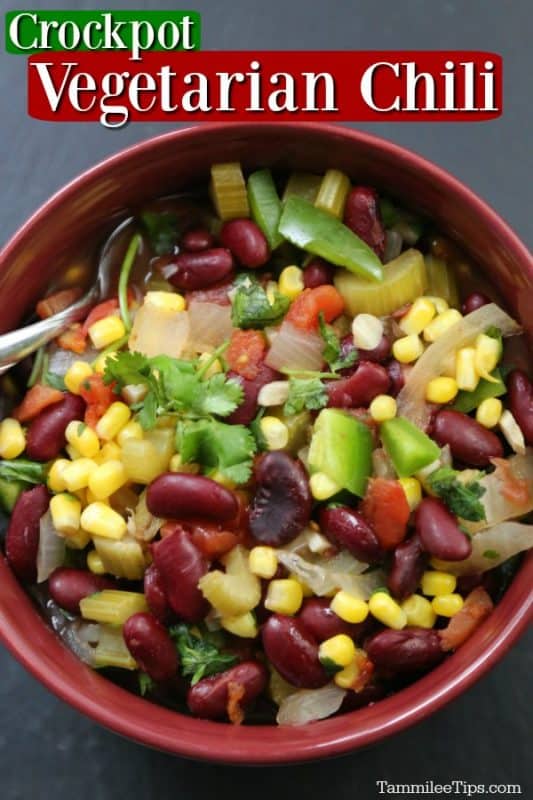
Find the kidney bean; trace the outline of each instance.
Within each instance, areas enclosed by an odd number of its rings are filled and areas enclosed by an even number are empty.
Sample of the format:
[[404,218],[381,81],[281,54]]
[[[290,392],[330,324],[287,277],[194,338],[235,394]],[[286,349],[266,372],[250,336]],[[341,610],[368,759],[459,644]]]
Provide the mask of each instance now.
[[390,383],[389,393],[395,397],[397,396],[405,384],[405,371],[403,366],[397,360],[393,359],[387,364],[387,372],[389,377]]
[[255,492],[250,504],[249,519],[250,531],[253,537],[266,544],[273,546],[279,546],[291,540],[305,527],[310,518],[312,502],[307,475],[301,463],[282,451],[273,451],[263,454],[256,462],[254,472],[256,485]]
[[383,559],[383,553],[379,541],[372,527],[359,512],[346,506],[323,508],[320,514],[320,527],[323,534],[331,541],[339,547],[347,550],[356,558],[367,563],[374,563]]
[[495,433],[485,428],[474,419],[459,411],[445,409],[438,412],[433,420],[432,433],[433,437],[440,446],[449,445],[453,457],[466,464],[481,467],[490,466],[492,458],[503,457],[503,447],[501,441]]
[[83,420],[86,406],[83,398],[66,392],[63,400],[44,409],[32,422],[28,430],[27,436],[26,451],[29,458],[39,461],[48,461],[56,458],[66,444],[65,431],[69,423],[74,420]]
[[213,303],[222,306],[227,306],[231,305],[229,293],[233,287],[233,282],[230,275],[230,279],[226,278],[211,285],[203,289],[189,291],[185,293],[185,298],[188,306],[192,302]]
[[458,576],[457,581],[457,590],[460,594],[465,595],[469,594],[473,589],[481,585],[484,578],[488,573],[477,573],[477,574]]
[[212,479],[203,476],[184,473],[173,473],[169,472],[158,476],[147,488],[147,506],[151,513],[157,517],[179,519],[183,517],[200,516],[219,521],[227,521],[235,518],[239,508],[235,494]]
[[246,661],[220,673],[203,679],[190,688],[187,697],[187,704],[191,713],[200,718],[213,719],[224,718],[227,713],[230,696],[231,684],[244,690],[243,695],[239,702],[239,706],[243,708],[247,706],[260,695],[266,687],[268,680],[268,673],[264,665],[254,661]]
[[533,384],[522,370],[515,370],[510,373],[507,383],[509,408],[521,430],[527,444],[533,446]]
[[386,694],[386,687],[382,684],[369,684],[361,690],[357,692],[353,691],[348,691],[344,698],[340,711],[342,713],[354,711],[376,702],[383,698]]
[[470,540],[460,529],[456,518],[441,500],[431,497],[427,497],[422,500],[415,513],[415,526],[422,548],[436,558],[449,561],[460,561],[468,558],[471,553],[472,547]]
[[166,621],[169,615],[169,608],[164,589],[162,577],[154,563],[149,565],[144,574],[144,583],[143,585],[145,597],[150,610],[155,617],[162,622]]
[[321,258],[317,257],[311,260],[305,268],[303,272],[304,288],[314,288],[326,284],[333,284],[334,268],[333,266]]
[[227,377],[232,379],[239,383],[243,389],[244,397],[241,403],[237,408],[225,421],[231,424],[241,424],[248,425],[256,416],[258,409],[257,399],[260,389],[265,385],[279,378],[279,373],[263,363],[260,367],[258,373],[254,379],[246,379],[231,370],[227,373]]
[[387,335],[383,334],[382,338],[376,347],[370,350],[366,350],[362,348],[359,348],[359,357],[361,361],[366,361],[384,363],[390,357],[391,349],[391,341]]
[[142,612],[133,615],[127,619],[123,627],[123,637],[129,651],[142,671],[146,672],[154,681],[159,682],[171,679],[176,674],[178,666],[178,655],[173,642],[165,627],[150,613]]
[[48,588],[51,597],[60,607],[73,614],[80,614],[79,604],[82,599],[105,589],[117,589],[116,581],[108,577],[94,574],[88,570],[64,567],[59,567],[51,574],[48,581]]
[[207,250],[213,247],[215,241],[213,236],[206,228],[193,228],[188,231],[182,236],[181,245],[183,249],[189,252],[198,252]]
[[441,661],[444,657],[437,630],[414,627],[398,630],[386,629],[379,632],[366,641],[365,646],[366,653],[376,668],[394,672],[410,672],[430,669]]
[[388,576],[387,585],[392,594],[398,599],[402,600],[414,593],[427,563],[427,557],[423,551],[419,537],[415,534],[407,540],[399,544],[395,549],[392,556],[392,563]]
[[364,624],[351,624],[341,619],[330,607],[330,600],[326,598],[311,597],[305,600],[299,613],[298,618],[312,637],[320,643],[325,640],[339,634],[345,634],[353,638],[357,638],[363,629]]
[[190,622],[200,621],[208,611],[208,605],[198,586],[199,579],[208,572],[208,563],[193,543],[187,533],[176,525],[175,531],[161,540],[152,545],[152,552],[155,565],[160,575],[162,584],[167,601],[171,609],[181,618]]
[[220,233],[220,240],[224,247],[228,248],[236,259],[242,266],[250,268],[257,268],[264,265],[270,257],[270,252],[268,244],[264,235],[260,229],[251,219],[234,219],[224,224]]
[[371,362],[361,361],[353,374],[345,378],[336,381],[332,381],[327,384],[328,398],[328,407],[348,408],[368,406],[377,395],[386,393],[389,387],[390,381],[386,369],[380,365]]
[[344,223],[383,259],[386,238],[379,208],[379,196],[375,189],[369,187],[359,186],[352,189],[348,195],[346,202],[344,214]]
[[265,652],[269,660],[275,668],[289,683],[300,688],[318,688],[326,684],[329,679],[318,657],[318,644],[300,619],[277,614],[273,614],[264,625],[262,629],[262,639]]
[[39,540],[39,525],[40,519],[47,511],[49,504],[50,497],[45,485],[39,485],[21,493],[14,507],[10,518],[5,541],[5,550],[8,563],[18,578],[31,582],[35,582],[37,575],[36,563]]
[[182,291],[203,289],[229,276],[233,269],[233,259],[229,250],[222,248],[214,248],[197,252],[183,252],[173,258],[172,264],[165,268],[165,277],[176,287]]
[[465,315],[470,313],[484,306],[491,302],[490,299],[483,294],[479,292],[473,292],[465,299],[462,305],[462,313]]

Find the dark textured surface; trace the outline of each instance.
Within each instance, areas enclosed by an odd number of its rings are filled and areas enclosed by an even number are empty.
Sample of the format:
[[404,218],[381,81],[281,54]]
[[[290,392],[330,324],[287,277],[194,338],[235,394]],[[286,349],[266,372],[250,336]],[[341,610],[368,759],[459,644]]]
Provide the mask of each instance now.
[[[284,769],[240,770],[191,763],[143,749],[101,729],[48,694],[3,649],[0,653],[0,796],[4,800],[82,800],[127,798],[193,798],[271,796],[320,798],[333,791],[338,798],[377,796],[376,780],[406,783],[462,780],[472,783],[521,783],[523,797],[532,797],[530,757],[532,721],[530,684],[533,665],[531,632],[475,687],[431,719],[373,749],[333,762]],[[490,203],[512,224],[528,245],[532,246],[530,177],[532,171],[530,85],[531,59],[528,32],[533,14],[529,0],[517,0],[505,5],[497,0],[445,1],[431,4],[426,0],[337,0],[333,2],[302,0],[236,0],[228,2],[192,4],[204,14],[204,47],[212,49],[335,49],[464,48],[493,50],[503,55],[505,76],[504,117],[486,124],[382,124],[363,127],[423,154],[461,178]],[[170,128],[164,125],[135,124],[114,133],[95,125],[49,125],[25,117],[25,59],[2,54],[0,76],[0,157],[2,184],[0,239],[4,241],[31,212],[55,190],[86,167],[129,144]],[[59,7],[98,8],[97,2],[55,3],[29,3],[30,8]],[[158,0],[127,5],[152,8],[177,7],[174,3]],[[119,3],[103,3],[100,7],[120,7]],[[1,2],[3,10],[16,4]]]

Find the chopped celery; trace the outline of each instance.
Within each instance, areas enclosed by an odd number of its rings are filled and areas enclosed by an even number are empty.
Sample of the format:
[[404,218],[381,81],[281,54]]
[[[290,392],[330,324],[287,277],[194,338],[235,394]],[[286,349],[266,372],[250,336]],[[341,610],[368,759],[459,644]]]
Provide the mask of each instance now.
[[116,667],[131,670],[137,669],[137,664],[127,648],[123,636],[121,627],[114,627],[110,625],[101,624],[99,632],[99,640],[94,652],[94,664],[96,668],[111,667]]
[[324,258],[335,265],[343,266],[371,281],[381,282],[383,275],[382,263],[372,249],[339,220],[300,197],[290,196],[285,205],[280,221],[279,230],[294,245]]
[[428,286],[427,293],[431,296],[440,297],[445,299],[451,307],[458,308],[460,304],[457,286],[452,267],[441,259],[431,255],[425,255],[425,262],[427,274]]
[[330,169],[325,174],[322,180],[315,203],[316,207],[328,212],[337,218],[342,219],[347,196],[350,190],[350,181],[347,175],[338,170]]
[[107,589],[84,598],[80,602],[80,608],[82,617],[93,621],[121,625],[131,616],[136,613],[149,611],[144,594],[126,591]]
[[369,313],[378,316],[385,316],[421,295],[425,294],[427,286],[427,275],[423,256],[418,250],[410,249],[383,266],[383,279],[381,283],[371,283],[358,277],[345,270],[339,270],[334,278],[335,285],[345,301],[347,311],[353,316],[359,313]]
[[290,176],[285,188],[281,203],[285,203],[289,197],[294,196],[301,197],[313,204],[316,200],[322,179],[321,176],[305,172],[293,172]]
[[211,189],[212,199],[219,217],[224,221],[239,218],[248,218],[250,214],[246,186],[241,167],[237,161],[229,163],[216,164],[211,167]]
[[125,537],[121,540],[113,540],[102,537],[94,536],[93,543],[101,559],[106,572],[117,577],[132,580],[139,580],[143,577],[146,564],[141,546],[136,540]]
[[284,240],[278,230],[279,221],[282,207],[270,170],[265,169],[254,172],[250,175],[248,181],[248,196],[252,217],[265,235],[271,250],[275,250]]
[[467,414],[479,406],[482,401],[489,398],[500,397],[506,393],[506,387],[500,372],[497,368],[491,372],[492,379],[493,377],[497,382],[488,381],[484,379],[480,380],[476,388],[472,391],[463,390],[459,392],[452,406],[453,409]]

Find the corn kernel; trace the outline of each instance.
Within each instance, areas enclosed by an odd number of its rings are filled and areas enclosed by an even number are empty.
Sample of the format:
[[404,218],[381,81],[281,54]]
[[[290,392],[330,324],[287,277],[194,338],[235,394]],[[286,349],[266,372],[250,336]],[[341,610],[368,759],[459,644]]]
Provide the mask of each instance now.
[[418,594],[413,594],[402,602],[401,606],[407,618],[407,625],[425,628],[432,628],[436,621],[436,614],[430,601]]
[[95,322],[89,329],[88,333],[94,347],[99,350],[106,348],[125,335],[125,327],[121,318],[115,315],[111,315]]
[[7,459],[13,459],[20,455],[24,450],[26,445],[26,439],[24,431],[19,422],[13,418],[5,418],[0,424],[0,457]]
[[310,597],[314,595],[313,590],[302,580],[300,576],[299,576],[294,573],[289,573],[289,578],[299,584],[302,590],[302,594],[304,598]]
[[509,445],[515,453],[522,455],[526,455],[526,444],[524,435],[515,418],[511,412],[506,409],[501,415],[499,422],[499,427]]
[[469,391],[474,391],[478,384],[480,377],[476,369],[475,362],[475,349],[471,347],[465,347],[458,350],[456,355],[455,372],[456,381],[459,389]]
[[129,420],[131,416],[130,408],[125,404],[121,402],[114,402],[109,407],[97,423],[96,427],[96,431],[100,439],[108,441],[116,437]]
[[475,344],[475,367],[478,374],[482,377],[490,382],[497,382],[498,379],[491,376],[490,374],[496,366],[501,356],[501,344],[499,340],[484,334],[479,334],[476,339]]
[[125,578],[129,580],[138,580],[143,577],[146,567],[145,555],[139,542],[127,536],[120,540],[116,540],[93,536],[93,543],[106,572],[120,578]]
[[336,593],[331,602],[330,607],[333,612],[343,620],[347,622],[356,624],[364,621],[367,617],[369,612],[369,608],[367,603],[343,590],[341,590]]
[[90,534],[80,528],[77,532],[71,534],[66,537],[66,544],[70,549],[83,550],[86,548],[89,543],[90,539]]
[[424,595],[431,596],[438,596],[453,593],[456,587],[457,580],[454,575],[442,571],[436,570],[434,571],[427,571],[423,573],[421,581],[421,588]]
[[66,490],[67,486],[64,480],[63,473],[64,469],[72,463],[67,459],[60,458],[55,460],[52,464],[48,473],[47,482],[48,488],[53,492],[62,492]]
[[283,380],[279,380],[268,383],[261,387],[257,399],[258,405],[265,407],[282,405],[288,399],[289,393],[289,381]]
[[118,625],[124,624],[129,617],[136,613],[149,611],[144,594],[126,591],[107,589],[84,598],[79,602],[82,617],[93,621]]
[[360,668],[357,660],[355,658],[350,664],[340,671],[335,674],[333,678],[334,683],[340,688],[348,690],[351,689],[357,680],[360,674]]
[[427,296],[420,298],[430,301],[434,306],[438,315],[448,310],[449,306],[448,302],[444,298],[435,296]]
[[74,394],[79,394],[82,383],[94,373],[89,363],[79,360],[73,362],[67,371],[64,376],[64,382],[68,391]]
[[476,411],[476,419],[478,423],[489,429],[494,428],[500,420],[503,410],[503,403],[497,398],[487,398],[481,402]]
[[338,634],[322,642],[319,648],[319,658],[324,667],[330,662],[339,667],[346,667],[355,659],[356,653],[356,648],[351,638],[345,634]]
[[94,574],[99,575],[103,575],[106,571],[102,560],[100,556],[97,551],[93,548],[87,555],[86,561],[88,569]]
[[89,477],[88,487],[95,499],[101,500],[109,497],[121,488],[128,480],[124,466],[120,460],[110,460],[96,467]]
[[378,346],[382,338],[384,330],[383,322],[379,318],[374,315],[366,313],[359,313],[354,318],[352,324],[352,336],[355,347],[365,350],[373,350]]
[[464,601],[461,595],[456,593],[451,593],[434,597],[431,604],[435,614],[446,617],[452,617],[461,610],[464,604]]
[[[205,378],[209,378],[218,373],[222,372],[222,366],[219,359],[215,359],[208,368],[203,374]],[[198,360],[201,367],[212,359],[212,353],[205,352],[200,354]]]
[[221,618],[220,623],[225,630],[241,638],[255,638],[258,634],[258,629],[257,622],[253,613],[250,611],[237,616]]
[[116,351],[112,352],[102,353],[94,360],[93,364],[94,373],[103,374],[105,371],[108,360],[113,360],[116,355]]
[[112,539],[120,539],[126,534],[126,522],[118,513],[102,502],[98,501],[90,504],[85,508],[81,516],[81,525],[84,530],[91,534]]
[[462,319],[462,315],[458,310],[451,308],[437,315],[424,329],[423,336],[426,341],[431,343],[434,342],[444,334],[455,324]]
[[309,480],[309,485],[311,493],[314,499],[320,501],[328,499],[339,492],[342,487],[334,481],[327,475],[321,472],[312,474]]
[[85,491],[85,506],[95,502],[100,501],[106,505],[110,505],[109,498],[99,498],[95,496],[91,490],[88,487]]
[[184,297],[180,294],[166,291],[150,291],[145,294],[144,303],[155,307],[163,311],[180,312],[185,310],[186,305]]
[[130,420],[120,431],[117,436],[117,442],[120,447],[122,447],[125,441],[129,439],[142,439],[144,434],[141,425],[134,420]]
[[53,524],[57,531],[67,536],[77,533],[80,527],[81,505],[80,501],[72,495],[67,493],[61,493],[52,497],[49,506]]
[[401,363],[410,363],[415,361],[421,356],[424,351],[424,346],[418,335],[410,335],[397,339],[393,344],[392,350],[395,359]]
[[436,312],[435,305],[428,298],[420,297],[414,301],[408,312],[402,317],[399,323],[400,329],[407,335],[419,335],[435,316]]
[[279,277],[279,292],[290,300],[292,301],[302,293],[304,289],[303,272],[298,266],[287,266],[282,271]]
[[426,387],[426,400],[429,402],[443,404],[451,402],[456,397],[458,390],[457,382],[452,378],[440,376],[429,381]]
[[84,422],[77,420],[69,422],[65,431],[65,436],[68,442],[75,447],[82,457],[88,458],[92,458],[97,455],[100,449],[99,441],[95,431]]
[[80,457],[64,468],[62,475],[67,488],[69,492],[74,492],[80,489],[84,489],[88,486],[90,474],[98,467],[93,460],[85,457]]
[[372,615],[381,622],[388,627],[397,630],[404,628],[407,623],[407,618],[406,614],[399,604],[385,591],[376,591],[370,598],[368,603],[369,609]]
[[82,457],[81,456],[81,455],[73,445],[68,444],[64,447],[71,461],[74,461]]
[[284,448],[288,444],[289,436],[289,431],[287,426],[279,419],[273,416],[264,416],[260,421],[260,430],[266,442],[267,450],[275,450]]
[[278,283],[273,280],[269,280],[266,285],[265,291],[270,305],[274,305],[276,301],[276,295],[279,291]]
[[264,604],[266,608],[273,612],[288,615],[293,615],[300,609],[303,599],[303,593],[301,585],[297,581],[290,579],[282,579],[272,580],[269,584]]
[[183,463],[181,455],[178,453],[171,457],[169,465],[169,470],[173,472],[178,472],[192,474],[198,474],[200,471],[200,465],[194,462],[188,463]]
[[252,548],[249,554],[249,567],[251,572],[261,578],[270,579],[275,575],[278,567],[278,560],[276,552],[274,548],[266,546],[257,546]]
[[122,450],[117,443],[113,441],[108,441],[101,449],[98,459],[98,463],[101,464],[105,463],[111,460],[120,460],[122,455]]
[[378,422],[382,422],[394,418],[397,412],[397,404],[395,398],[389,395],[383,394],[375,397],[372,401],[369,407],[371,418]]
[[398,482],[399,482],[403,489],[410,509],[412,511],[416,509],[422,500],[422,488],[419,480],[413,477],[406,478],[400,478]]

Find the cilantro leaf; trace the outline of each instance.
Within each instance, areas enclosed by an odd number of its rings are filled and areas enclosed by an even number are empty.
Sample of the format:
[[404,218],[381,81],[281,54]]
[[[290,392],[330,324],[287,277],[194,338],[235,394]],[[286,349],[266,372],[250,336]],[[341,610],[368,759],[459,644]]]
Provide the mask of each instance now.
[[499,558],[500,556],[499,552],[492,549],[488,549],[483,552],[483,557],[489,559],[494,560]]
[[46,472],[44,464],[26,459],[15,459],[11,460],[0,460],[0,479],[8,481],[21,481],[28,484],[40,484],[45,482],[46,478]]
[[288,309],[290,302],[288,298],[275,291],[272,304],[269,299],[266,292],[254,276],[245,275],[239,277],[235,283],[235,292],[232,299],[232,311],[231,318],[234,326],[243,329],[251,328],[256,329],[275,324],[284,316]]
[[325,385],[320,378],[301,378],[291,377],[289,380],[289,395],[287,400],[284,405],[283,411],[286,416],[297,414],[305,409],[316,410],[323,408],[327,405],[328,396]]
[[250,477],[254,455],[257,449],[254,437],[250,430],[244,425],[231,425],[212,419],[204,419],[195,421],[183,421],[178,424],[177,437],[177,446],[184,463],[194,461],[200,463],[206,472],[218,471],[228,478],[238,484],[246,483]]
[[471,521],[485,520],[485,509],[478,499],[485,493],[485,489],[477,481],[473,480],[467,483],[461,482],[458,478],[460,473],[450,467],[442,467],[431,474],[428,478],[429,485],[433,492],[445,502],[453,513],[462,518]]
[[170,212],[160,212],[160,213],[145,211],[140,216],[142,224],[148,236],[149,241],[152,248],[157,255],[163,255],[171,252],[178,239],[180,232],[177,215]]
[[343,355],[341,355],[342,351],[342,345],[332,326],[326,324],[323,313],[319,313],[319,330],[325,344],[322,354],[325,361],[329,364],[330,368],[333,372],[349,367],[358,359],[358,353],[355,347]]
[[266,407],[261,407],[256,416],[249,425],[249,429],[254,437],[258,451],[266,451],[268,448],[265,437],[261,429],[260,422],[266,412]]
[[181,623],[169,627],[169,633],[176,646],[180,656],[181,672],[184,677],[191,677],[191,685],[194,685],[203,678],[225,671],[236,664],[238,660],[236,655],[222,652],[207,636],[202,636],[200,632],[194,634],[191,626]]
[[152,691],[155,685],[155,683],[151,677],[145,672],[139,671],[138,676],[139,688],[140,694],[144,697],[148,693]]
[[200,389],[192,403],[192,410],[200,415],[203,414],[212,414],[224,417],[232,413],[242,401],[244,394],[242,387],[238,381],[231,379],[227,379],[225,374],[219,372],[200,384]]

